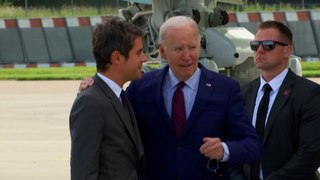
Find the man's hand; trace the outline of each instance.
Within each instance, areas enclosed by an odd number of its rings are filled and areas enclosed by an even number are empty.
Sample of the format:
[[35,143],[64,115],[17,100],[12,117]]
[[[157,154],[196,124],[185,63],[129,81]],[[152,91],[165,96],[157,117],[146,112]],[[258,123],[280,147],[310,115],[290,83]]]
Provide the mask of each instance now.
[[79,88],[78,93],[82,93],[80,92],[87,88],[93,85],[94,84],[94,80],[90,77],[86,77],[88,78],[84,78],[81,82]]
[[221,141],[220,138],[214,138],[207,137],[203,138],[203,140],[204,144],[200,147],[200,153],[207,157],[211,160],[215,159],[215,160],[219,161],[223,158],[224,152],[223,146]]

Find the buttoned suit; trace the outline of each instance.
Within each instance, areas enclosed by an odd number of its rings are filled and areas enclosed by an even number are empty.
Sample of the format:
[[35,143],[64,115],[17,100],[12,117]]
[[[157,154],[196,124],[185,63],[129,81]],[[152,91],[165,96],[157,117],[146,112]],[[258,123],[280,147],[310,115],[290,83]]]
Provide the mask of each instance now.
[[71,153],[71,180],[129,180],[138,179],[139,170],[143,151],[142,145],[134,113],[129,102],[129,112],[125,110],[119,99],[106,83],[97,75],[93,78],[95,82],[93,86],[86,89],[77,97],[73,105],[70,115],[70,131],[72,140]]
[[[137,81],[132,82],[127,90],[128,96],[134,108],[138,122],[145,149],[145,166],[143,179],[151,180],[192,180],[199,179],[203,180],[226,179],[230,178],[226,168],[229,164],[242,163],[248,161],[254,161],[260,158],[262,148],[254,129],[247,119],[247,115],[239,85],[237,82],[220,74],[209,71],[199,63],[201,74],[198,89],[194,104],[189,117],[186,123],[186,128],[183,130],[181,139],[177,139],[175,133],[172,122],[164,104],[163,83],[169,68],[168,65],[162,69],[152,71],[143,75],[142,79]],[[222,172],[222,176],[218,176],[207,169],[207,163],[209,159],[200,153],[200,147],[203,143],[203,137],[219,137],[229,148],[230,154],[228,163],[219,163]]]
[[[271,109],[268,117],[263,141],[264,149],[262,164],[263,175],[266,180],[313,180],[317,179],[315,172],[320,165],[320,85],[295,75],[291,70],[289,70],[278,92]],[[243,87],[243,91],[246,101],[249,117],[251,121],[257,93],[260,83],[259,78]],[[240,179],[241,174],[244,176],[241,178],[249,179],[250,169],[250,165],[244,165],[243,167],[234,171],[236,175],[234,179]]]

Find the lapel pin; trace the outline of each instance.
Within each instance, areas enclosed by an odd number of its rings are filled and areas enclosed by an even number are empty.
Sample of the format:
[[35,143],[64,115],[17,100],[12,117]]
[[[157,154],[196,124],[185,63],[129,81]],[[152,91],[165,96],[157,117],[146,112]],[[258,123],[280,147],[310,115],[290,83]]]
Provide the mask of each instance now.
[[284,96],[288,96],[290,93],[290,91],[288,90],[284,90],[283,93]]
[[209,87],[213,86],[209,83],[206,83],[207,88],[208,87]]

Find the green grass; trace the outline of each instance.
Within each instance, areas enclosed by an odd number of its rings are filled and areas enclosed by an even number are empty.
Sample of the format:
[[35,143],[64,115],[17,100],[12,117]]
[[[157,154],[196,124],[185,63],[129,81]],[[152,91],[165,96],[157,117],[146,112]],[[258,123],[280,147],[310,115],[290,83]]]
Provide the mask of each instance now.
[[85,77],[91,76],[95,74],[96,68],[94,67],[65,67],[61,68],[16,68],[4,69],[0,69],[0,80],[75,80],[82,79]]
[[[85,77],[89,77],[94,75],[96,71],[96,67],[62,67],[60,68],[16,68],[4,69],[0,69],[0,80],[80,80]],[[320,77],[320,62],[302,62],[303,74],[304,77]]]
[[303,77],[320,77],[320,62],[302,62]]
[[302,69],[306,71],[320,71],[320,62],[302,62]]
[[100,15],[107,16],[118,15],[118,9],[108,7],[104,7],[99,10],[101,11],[99,11],[94,7],[87,7],[75,6],[74,6],[73,10],[71,6],[64,6],[60,8],[48,8],[42,7],[30,8],[27,13],[27,15],[24,9],[25,8],[20,7],[4,6],[0,6],[0,18],[4,18],[8,19],[13,18],[36,18],[57,17],[78,16],[93,16]]
[[[99,11],[96,7],[82,6],[74,6],[73,8],[70,6],[63,6],[60,8],[33,7],[29,7],[28,11],[26,12],[23,7],[3,6],[0,5],[0,18],[35,18],[56,17],[79,16],[92,16],[103,15],[105,16],[118,15],[118,9],[109,7],[102,7]],[[295,7],[288,3],[287,4],[280,3],[276,5],[262,6],[258,4],[249,4],[242,6],[230,6],[222,7],[228,12],[237,12],[241,11],[246,12],[258,12],[264,11],[268,12],[273,11],[288,11],[303,10],[305,9]],[[318,6],[309,7],[308,10],[320,10],[320,3]]]
[[[296,7],[289,3],[285,4],[280,2],[279,4],[262,6],[263,5],[255,4],[249,4],[244,6],[227,9],[228,12],[234,11],[235,12],[239,11],[250,12],[259,12],[266,11],[264,12],[282,11],[289,11],[304,10],[306,10],[301,7]],[[313,7],[308,7],[308,10],[319,10],[320,8],[320,6],[311,6]]]
[[320,77],[320,71],[303,71],[303,77]]

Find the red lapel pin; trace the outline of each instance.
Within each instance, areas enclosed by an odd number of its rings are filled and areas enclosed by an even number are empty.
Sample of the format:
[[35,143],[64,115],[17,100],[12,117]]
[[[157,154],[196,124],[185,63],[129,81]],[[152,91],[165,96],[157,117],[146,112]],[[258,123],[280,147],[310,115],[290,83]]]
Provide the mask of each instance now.
[[288,90],[284,90],[283,93],[284,96],[288,96],[290,93],[290,91]]

